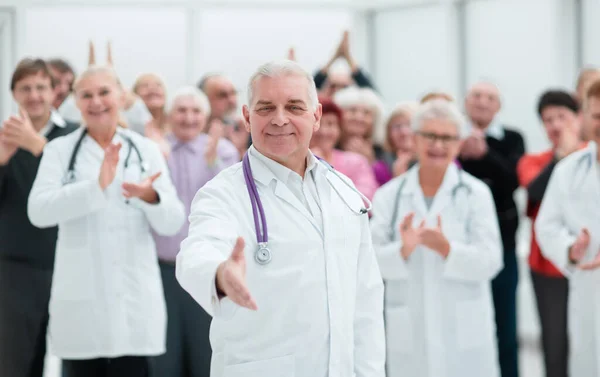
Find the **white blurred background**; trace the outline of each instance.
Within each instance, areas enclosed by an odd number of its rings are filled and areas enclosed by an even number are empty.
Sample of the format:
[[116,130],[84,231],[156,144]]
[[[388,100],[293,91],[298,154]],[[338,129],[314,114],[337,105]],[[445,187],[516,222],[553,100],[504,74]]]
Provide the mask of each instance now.
[[[87,64],[87,48],[90,40],[96,44],[96,59],[104,61],[106,43],[111,40],[115,66],[124,84],[130,86],[140,72],[157,72],[163,76],[170,91],[184,84],[195,84],[203,73],[217,71],[229,74],[242,94],[251,70],[261,62],[286,56],[288,47],[295,47],[297,60],[312,72],[324,65],[333,53],[344,30],[349,30],[353,55],[373,80],[388,107],[401,100],[415,99],[430,89],[445,89],[461,99],[470,82],[484,78],[497,83],[503,96],[503,108],[499,117],[503,122],[521,130],[526,139],[527,151],[536,152],[549,146],[535,111],[535,104],[540,93],[551,86],[573,91],[578,68],[600,62],[600,45],[594,39],[600,32],[600,25],[594,17],[600,13],[600,1],[592,0],[240,0],[0,0],[0,118],[5,119],[14,108],[9,89],[10,75],[18,59],[29,55],[66,58],[80,72]],[[537,342],[539,332],[532,291],[525,262],[528,249],[529,223],[523,219],[519,248],[522,277],[519,287],[519,323],[521,339],[528,344]],[[527,369],[526,377],[538,377],[534,369]]]

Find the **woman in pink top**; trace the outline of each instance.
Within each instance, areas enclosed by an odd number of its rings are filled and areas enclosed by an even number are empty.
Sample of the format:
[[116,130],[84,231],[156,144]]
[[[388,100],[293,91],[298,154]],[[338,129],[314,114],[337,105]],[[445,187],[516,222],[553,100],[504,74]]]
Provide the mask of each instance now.
[[321,157],[333,166],[336,170],[350,178],[358,190],[371,200],[378,186],[372,169],[367,158],[357,153],[343,151],[336,148],[340,135],[340,122],[342,115],[341,109],[329,99],[320,98],[320,102],[322,106],[323,112],[320,129],[313,134],[310,145],[311,151],[317,156]]

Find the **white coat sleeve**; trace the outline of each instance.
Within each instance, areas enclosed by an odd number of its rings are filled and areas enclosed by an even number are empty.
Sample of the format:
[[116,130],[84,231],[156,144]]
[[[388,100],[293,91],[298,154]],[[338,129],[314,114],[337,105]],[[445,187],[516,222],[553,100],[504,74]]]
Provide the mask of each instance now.
[[354,338],[354,354],[355,364],[354,371],[356,377],[385,377],[385,359],[386,351],[383,310],[384,288],[370,234],[368,217],[364,215],[363,220],[361,241],[357,272],[357,280],[356,303],[354,322],[355,333]]
[[196,195],[192,203],[189,219],[190,223],[188,237],[181,243],[181,247],[176,260],[176,276],[179,283],[204,309],[210,315],[217,318],[221,313],[220,301],[215,288],[217,267],[228,258],[232,251],[238,235],[237,231],[238,227],[235,214],[240,208],[229,189],[233,183],[227,181],[223,184],[222,177],[217,176],[203,187]]
[[576,241],[577,235],[572,233],[565,223],[565,219],[564,215],[567,210],[565,206],[568,196],[562,185],[563,182],[571,182],[564,176],[565,168],[559,163],[551,176],[534,225],[536,236],[536,240],[541,250],[542,254],[556,266],[567,277],[571,275],[574,267],[569,264],[569,249]]
[[409,278],[407,263],[401,255],[402,241],[399,235],[399,229],[394,229],[396,224],[392,224],[392,219],[394,211],[392,203],[395,203],[395,196],[399,185],[389,184],[381,187],[375,194],[372,203],[371,233],[373,245],[377,258],[382,276],[384,280],[397,280]]
[[491,192],[487,186],[482,185],[472,192],[478,196],[470,199],[467,230],[467,242],[450,241],[450,251],[445,262],[443,276],[448,279],[472,282],[491,280],[503,269],[503,252],[499,226],[494,202]]
[[159,202],[154,204],[148,203],[138,198],[131,198],[130,203],[143,210],[148,221],[156,233],[162,236],[168,236],[177,234],[185,222],[185,211],[183,203],[179,199],[176,189],[172,182],[167,164],[157,144],[153,142],[148,141],[145,147],[147,153],[146,157],[150,163],[151,170],[150,175],[160,172],[162,173],[154,182],[153,186],[157,193],[159,198]]
[[108,205],[108,199],[100,185],[98,179],[84,180],[64,185],[63,180],[67,167],[67,161],[62,161],[59,149],[63,144],[50,142],[44,149],[36,177],[29,195],[27,209],[29,218],[32,224],[39,228],[53,227],[60,223],[79,218],[87,215],[103,208]]

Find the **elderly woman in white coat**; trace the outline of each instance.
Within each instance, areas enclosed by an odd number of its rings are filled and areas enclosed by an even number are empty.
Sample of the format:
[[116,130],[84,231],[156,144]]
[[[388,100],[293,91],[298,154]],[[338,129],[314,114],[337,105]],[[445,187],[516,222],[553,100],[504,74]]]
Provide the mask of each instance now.
[[371,227],[373,242],[385,286],[385,313],[388,377],[499,377],[499,369],[495,335],[494,313],[490,282],[502,267],[501,241],[491,192],[485,184],[462,170],[453,163],[460,150],[461,140],[465,137],[464,120],[457,108],[447,101],[435,100],[421,105],[414,116],[413,125],[418,163],[405,173],[383,185],[374,197]]
[[146,377],[150,375],[149,357],[165,353],[166,313],[161,280],[151,228],[161,235],[173,235],[179,230],[185,220],[184,210],[171,181],[163,156],[155,143],[130,130],[118,128],[120,91],[115,74],[110,68],[92,67],[80,75],[74,86],[76,99],[84,121],[84,127],[68,136],[55,139],[45,147],[39,170],[29,197],[28,212],[31,223],[41,228],[59,225],[59,229],[50,305],[49,339],[52,353],[64,360],[63,366],[68,377]]

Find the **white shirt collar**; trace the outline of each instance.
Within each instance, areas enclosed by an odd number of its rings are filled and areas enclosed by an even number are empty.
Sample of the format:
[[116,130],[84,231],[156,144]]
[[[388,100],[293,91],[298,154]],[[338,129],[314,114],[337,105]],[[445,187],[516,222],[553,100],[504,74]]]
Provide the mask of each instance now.
[[46,137],[52,130],[54,126],[57,126],[62,128],[66,127],[66,122],[60,115],[56,110],[51,110],[50,118],[49,119],[47,124],[40,130],[40,134],[41,134]]
[[[504,139],[505,135],[505,131],[503,126],[498,122],[494,119],[485,130],[486,137],[487,136],[489,136],[495,139],[500,141]],[[473,124],[469,122],[469,132],[474,128]]]
[[[297,173],[277,162],[265,156],[261,153],[253,146],[251,146],[248,151],[251,155],[259,160],[272,172],[276,179],[282,182],[287,183],[289,178],[293,175],[299,176]],[[305,176],[314,169],[317,165],[318,161],[314,155],[308,150],[307,159],[307,167],[305,172]]]

